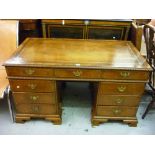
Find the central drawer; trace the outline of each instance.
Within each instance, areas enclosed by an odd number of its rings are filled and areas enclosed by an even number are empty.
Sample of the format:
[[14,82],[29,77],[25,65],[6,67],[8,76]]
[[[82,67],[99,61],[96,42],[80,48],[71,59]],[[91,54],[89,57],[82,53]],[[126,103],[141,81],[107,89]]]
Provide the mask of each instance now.
[[101,77],[101,72],[100,70],[96,70],[80,69],[57,69],[54,71],[55,77],[62,78],[78,78],[76,79],[80,78],[95,79],[97,79]]
[[144,88],[145,84],[143,83],[127,83],[121,82],[123,83],[106,82],[100,82],[99,87],[99,93],[107,95],[122,95],[120,94],[125,95],[140,95],[144,92]]
[[58,107],[56,105],[46,104],[41,104],[43,105],[39,104],[21,104],[23,103],[16,105],[16,112],[19,114],[39,114],[46,115],[57,114],[58,112]]
[[136,115],[137,109],[139,108],[135,107],[131,107],[119,106],[96,106],[96,112],[97,116],[101,116],[112,117],[135,117]]
[[58,103],[56,101],[56,93],[21,93],[13,92],[13,94],[15,101],[16,104],[22,104],[20,103],[25,104],[33,104],[37,103],[44,104],[54,104]]
[[12,91],[17,92],[54,92],[56,87],[56,85],[54,81],[46,80],[19,80],[9,79],[10,86]]

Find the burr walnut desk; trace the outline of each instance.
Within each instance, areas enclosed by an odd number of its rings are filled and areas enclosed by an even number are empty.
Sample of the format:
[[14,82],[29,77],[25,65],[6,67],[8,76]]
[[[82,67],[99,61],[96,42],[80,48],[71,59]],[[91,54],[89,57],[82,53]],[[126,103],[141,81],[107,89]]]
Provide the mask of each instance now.
[[127,123],[131,126],[136,126],[138,121],[137,120],[136,115],[139,104],[139,102],[144,90],[145,84],[148,80],[149,72],[151,69],[147,62],[140,54],[130,41],[119,41],[97,40],[63,39],[28,38],[21,44],[14,55],[4,63],[15,103],[16,113],[15,117],[17,122],[21,122],[33,118],[43,118],[51,121],[55,124],[61,124],[61,110],[60,89],[59,84],[63,81],[86,81],[94,83],[93,87],[92,119],[91,117],[92,125],[98,125],[109,120],[121,120],[125,123]]

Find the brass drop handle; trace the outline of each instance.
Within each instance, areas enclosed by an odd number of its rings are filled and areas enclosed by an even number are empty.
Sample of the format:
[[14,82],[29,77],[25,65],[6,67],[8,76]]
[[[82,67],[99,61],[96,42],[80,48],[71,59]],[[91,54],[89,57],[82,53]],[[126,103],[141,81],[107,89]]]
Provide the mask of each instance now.
[[82,73],[82,71],[76,70],[77,71],[73,71],[74,76],[76,77],[80,77]]
[[114,101],[118,104],[121,104],[123,101],[123,99],[119,98]]
[[113,113],[116,114],[116,115],[121,113],[121,110],[120,109],[117,109],[113,110]]
[[37,85],[35,84],[28,84],[28,88],[29,86],[33,91],[35,89]]
[[124,92],[126,90],[126,86],[118,86],[117,89],[119,92]]
[[130,72],[123,71],[125,72],[120,72],[120,75],[125,78],[130,76]]
[[40,97],[38,96],[30,96],[30,99],[34,101],[35,101]]
[[25,72],[26,74],[31,75],[36,71],[33,69],[26,69]]
[[32,107],[32,111],[35,112],[39,112],[39,106],[35,106],[37,105],[33,106]]

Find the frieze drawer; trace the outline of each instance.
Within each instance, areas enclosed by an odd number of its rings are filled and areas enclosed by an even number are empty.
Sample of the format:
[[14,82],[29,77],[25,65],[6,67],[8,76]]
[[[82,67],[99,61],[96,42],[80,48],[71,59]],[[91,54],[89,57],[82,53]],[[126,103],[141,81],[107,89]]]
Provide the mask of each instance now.
[[32,77],[53,77],[53,69],[48,68],[44,68],[30,67],[6,67],[7,75],[10,76],[18,76],[23,77],[21,76]]
[[95,79],[96,79],[100,78],[101,74],[101,71],[100,70],[96,70],[80,69],[56,69],[54,75],[55,73],[55,77],[60,78],[78,78],[76,79],[80,78]]
[[113,79],[114,81],[114,79],[118,80],[116,79],[120,80],[118,79],[123,80],[146,80],[144,81],[148,80],[149,74],[148,72],[144,71],[130,71],[124,70],[118,71],[112,70],[114,71],[105,70],[103,71],[102,72],[102,78],[105,79]]
[[11,79],[9,80],[10,86],[12,91],[17,92],[54,92],[55,90],[55,83],[54,81],[44,80],[15,80]]

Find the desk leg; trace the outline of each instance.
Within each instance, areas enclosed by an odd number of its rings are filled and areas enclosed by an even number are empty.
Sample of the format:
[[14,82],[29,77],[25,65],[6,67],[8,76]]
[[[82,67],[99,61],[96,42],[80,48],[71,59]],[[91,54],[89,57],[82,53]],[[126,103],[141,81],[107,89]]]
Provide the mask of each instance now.
[[108,122],[108,119],[97,119],[93,118],[91,122],[92,122],[92,126],[99,126],[100,124]]

